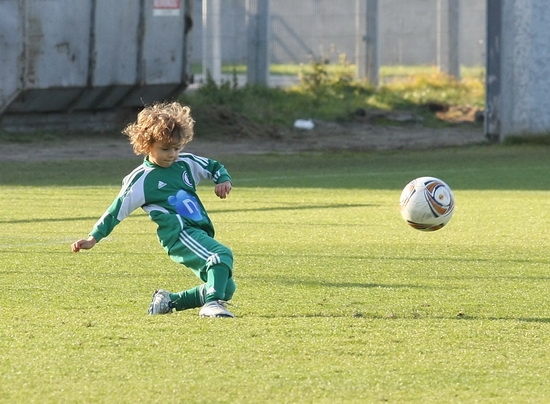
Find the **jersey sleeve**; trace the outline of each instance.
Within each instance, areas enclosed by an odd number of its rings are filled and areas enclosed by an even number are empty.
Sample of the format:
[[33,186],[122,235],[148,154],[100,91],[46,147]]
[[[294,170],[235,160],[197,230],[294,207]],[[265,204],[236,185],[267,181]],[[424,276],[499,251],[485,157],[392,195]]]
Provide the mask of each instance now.
[[179,159],[185,161],[190,168],[193,179],[196,185],[204,179],[210,179],[217,184],[233,180],[225,167],[219,162],[215,160],[198,156],[188,153],[181,153]]
[[124,178],[122,188],[117,196],[101,217],[95,224],[89,235],[94,237],[98,242],[102,239],[108,236],[117,225],[139,207],[143,206],[145,202],[144,183],[145,176],[143,171],[135,171]]

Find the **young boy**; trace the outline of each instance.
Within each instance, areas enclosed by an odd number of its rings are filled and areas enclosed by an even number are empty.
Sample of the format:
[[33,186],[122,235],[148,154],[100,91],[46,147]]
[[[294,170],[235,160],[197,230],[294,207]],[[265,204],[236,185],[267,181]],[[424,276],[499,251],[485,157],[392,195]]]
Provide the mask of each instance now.
[[94,226],[87,239],[80,239],[72,244],[72,251],[76,253],[83,249],[91,249],[102,239],[110,234],[114,227],[138,208],[142,208],[157,225],[157,233],[159,241],[172,260],[190,268],[204,283],[194,288],[176,293],[171,293],[162,289],[155,291],[148,312],[150,314],[163,314],[202,306],[199,317],[235,317],[224,305],[233,297],[236,287],[232,276],[233,266],[233,256],[231,250],[214,239],[214,227],[196,192],[196,187],[201,180],[210,179],[215,183],[214,193],[221,199],[226,199],[232,187],[231,178],[224,166],[214,160],[187,153],[180,153],[186,144],[192,140],[194,123],[188,107],[174,103],[159,103],[146,107],[138,114],[136,122],[128,125],[123,132],[129,139],[135,153],[145,156],[143,163],[125,177],[119,194]]

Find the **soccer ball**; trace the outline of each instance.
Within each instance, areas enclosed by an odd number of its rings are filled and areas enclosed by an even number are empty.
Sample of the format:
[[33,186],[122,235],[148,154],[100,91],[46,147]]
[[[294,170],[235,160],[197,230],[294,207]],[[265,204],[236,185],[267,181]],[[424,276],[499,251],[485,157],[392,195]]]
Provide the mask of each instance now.
[[450,220],[453,214],[455,204],[453,194],[451,188],[444,182],[438,178],[430,177],[419,177],[409,182],[404,188],[401,194],[400,201],[400,205],[401,215],[408,225],[418,230],[425,231],[435,231],[440,229],[446,225]]

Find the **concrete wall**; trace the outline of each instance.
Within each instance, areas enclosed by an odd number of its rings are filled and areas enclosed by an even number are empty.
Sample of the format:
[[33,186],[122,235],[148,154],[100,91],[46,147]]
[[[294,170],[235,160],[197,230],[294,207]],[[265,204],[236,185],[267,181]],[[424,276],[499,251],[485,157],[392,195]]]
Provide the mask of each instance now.
[[[271,62],[279,64],[294,63],[308,63],[312,57],[324,57],[334,61],[341,54],[345,54],[348,61],[354,61],[357,37],[356,23],[361,24],[360,32],[365,33],[365,0],[271,0]],[[439,0],[379,0],[381,65],[437,65],[438,11]],[[460,0],[460,64],[467,66],[483,66],[485,61],[485,0]],[[222,59],[227,64],[246,64],[246,0],[223,0],[221,5]],[[192,63],[202,63],[202,0],[195,0],[193,12],[194,18]]]
[[550,11],[547,0],[503,0],[502,7],[502,34],[501,75],[500,118],[501,138],[514,134],[528,133],[533,134],[550,132],[550,111],[548,107],[550,99]]

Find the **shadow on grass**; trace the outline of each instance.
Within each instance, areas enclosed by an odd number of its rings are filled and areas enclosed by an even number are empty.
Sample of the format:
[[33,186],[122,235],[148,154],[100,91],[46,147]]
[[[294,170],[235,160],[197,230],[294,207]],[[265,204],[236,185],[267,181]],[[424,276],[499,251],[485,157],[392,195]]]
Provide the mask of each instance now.
[[[529,322],[546,323],[550,323],[550,318],[518,318],[517,321],[524,322]],[[497,320],[501,320],[501,318],[497,318]]]
[[[398,257],[367,254],[363,255],[346,255],[324,254],[284,254],[284,258],[302,258],[306,257],[311,258],[335,260],[334,259],[344,260],[395,261],[412,262],[410,261],[427,262],[456,262],[460,263],[469,262],[473,263],[488,262],[524,263],[550,264],[550,259],[540,259],[536,260],[531,258],[527,259],[511,259],[505,256],[501,259],[492,258],[485,258],[449,257],[443,258],[439,257],[417,256],[402,256]],[[499,275],[497,276],[489,276],[485,277],[479,276],[472,277],[472,279],[525,279],[525,277],[513,276]],[[271,254],[265,253],[263,254],[240,254],[241,256],[256,257],[268,257],[281,258],[282,253],[275,253]],[[436,278],[457,279],[463,279],[463,277],[457,276],[442,276]],[[536,278],[539,280],[550,280],[550,276],[546,277]]]
[[[218,210],[212,209],[209,213],[224,213],[247,212],[261,212],[276,211],[299,210],[326,209],[351,208],[362,207],[375,207],[380,205],[368,204],[329,204],[325,205],[312,205],[292,206],[272,207],[245,209],[222,209]],[[101,214],[96,215],[98,216],[87,217],[83,216],[79,217],[51,218],[39,218],[17,219],[1,219],[0,224],[13,224],[36,223],[80,221],[97,221]],[[147,216],[139,210],[131,216],[134,218],[140,216]]]
[[496,322],[505,321],[509,321],[546,324],[550,322],[550,318],[544,317],[495,317],[471,316],[458,314],[446,316],[436,316],[424,315],[417,312],[413,312],[408,315],[400,315],[390,312],[384,314],[364,313],[360,311],[355,311],[348,314],[336,313],[308,313],[300,314],[296,313],[292,314],[272,315],[265,314],[261,315],[242,315],[241,318],[247,317],[264,318],[281,318],[294,319],[317,318],[336,318],[340,319],[347,318],[351,318],[359,320],[378,320],[395,321],[404,320],[408,321],[412,320],[423,321],[429,320],[440,321],[492,321]]
[[38,223],[58,222],[81,221],[93,221],[94,223],[100,218],[100,214],[96,216],[85,217],[85,216],[80,217],[60,218],[39,218],[17,219],[4,219],[0,220],[0,224],[15,224]]
[[276,211],[299,210],[309,210],[324,209],[345,208],[368,207],[377,207],[382,205],[376,204],[328,204],[324,205],[298,205],[274,207],[269,207],[246,209],[238,208],[240,209],[212,209],[208,212],[215,213],[225,213],[248,212],[261,212]]
[[338,288],[372,288],[395,289],[401,288],[422,289],[431,289],[435,287],[429,286],[417,284],[393,284],[349,282],[328,282],[309,279],[304,279],[303,277],[297,278],[292,278],[280,276],[275,277],[255,276],[247,276],[246,279],[263,284],[268,283],[279,283],[285,285],[301,285],[311,287]]
[[[455,315],[454,319],[465,321],[469,320],[472,321],[512,321],[534,323],[550,323],[550,318],[543,317],[539,318],[533,317],[497,317],[493,316],[485,317],[480,316],[460,315]],[[435,319],[453,319],[453,317],[435,317]]]

